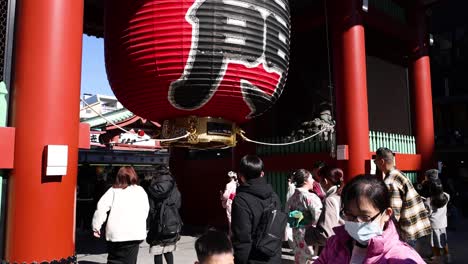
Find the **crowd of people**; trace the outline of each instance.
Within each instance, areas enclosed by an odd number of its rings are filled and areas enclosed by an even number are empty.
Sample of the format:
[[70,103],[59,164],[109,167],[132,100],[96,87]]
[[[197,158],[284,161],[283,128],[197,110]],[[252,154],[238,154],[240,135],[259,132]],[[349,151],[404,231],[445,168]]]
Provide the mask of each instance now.
[[[447,241],[447,213],[450,196],[444,190],[437,170],[427,170],[425,180],[415,188],[409,179],[400,171],[395,168],[394,153],[386,148],[378,148],[374,162],[379,172],[375,175],[357,175],[344,185],[345,174],[340,168],[331,167],[322,162],[316,162],[310,170],[304,169],[295,170],[288,178],[287,202],[282,206],[280,199],[264,176],[263,160],[254,155],[247,155],[242,158],[237,172],[228,172],[229,180],[224,191],[220,192],[221,205],[225,208],[229,226],[229,232],[210,230],[197,239],[194,245],[199,264],[222,263],[281,263],[283,241],[287,241],[294,255],[294,261],[299,264],[316,263],[390,263],[451,263],[451,258]],[[105,224],[105,235],[108,245],[108,263],[136,263],[140,243],[146,239],[155,263],[174,263],[173,252],[177,247],[182,225],[178,211],[181,205],[181,195],[167,166],[162,165],[153,179],[142,188],[138,184],[136,173],[132,167],[123,167],[118,171],[114,184],[99,200],[92,222],[95,237],[101,237],[101,229]]]
[[[389,148],[378,148],[374,162],[378,170],[376,175],[361,175],[353,177],[345,186],[344,181],[345,175],[341,169],[328,166],[322,162],[316,162],[310,170],[298,169],[289,176],[286,203],[283,209],[287,216],[287,222],[283,239],[287,241],[294,254],[295,263],[434,263],[451,262],[447,239],[447,208],[450,197],[443,189],[438,170],[427,170],[422,190],[417,191],[410,180],[400,171],[395,168],[394,154]],[[278,199],[264,177],[262,160],[255,156],[245,156],[241,161],[239,172],[239,186],[232,200],[231,240],[234,248],[235,263],[279,263],[277,255],[269,256],[258,251],[256,247],[258,236],[256,232],[262,221],[262,208],[266,207],[270,198]],[[280,247],[277,252],[281,253]]]

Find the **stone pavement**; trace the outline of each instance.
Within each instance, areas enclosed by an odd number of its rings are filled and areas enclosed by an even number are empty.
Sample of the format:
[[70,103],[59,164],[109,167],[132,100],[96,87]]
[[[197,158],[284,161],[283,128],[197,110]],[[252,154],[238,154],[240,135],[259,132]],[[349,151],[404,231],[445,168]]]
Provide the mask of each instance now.
[[[106,263],[107,258],[107,254],[105,254],[105,242],[101,240],[91,238],[95,241],[92,242],[93,245],[97,246],[94,251],[87,250],[88,253],[84,250],[77,251],[78,259],[78,263],[85,264]],[[183,236],[179,242],[177,250],[174,254],[175,263],[193,263],[196,259],[196,254],[194,248],[195,237]],[[153,256],[149,254],[149,245],[145,242],[140,245],[138,264],[149,264],[154,263]]]
[[[106,255],[105,241],[102,239],[97,239],[93,238],[91,232],[77,231],[76,241],[78,262],[82,264],[89,264],[106,263],[107,253]],[[463,217],[460,215],[456,230],[448,230],[448,240],[449,246],[453,259],[452,263],[459,264],[468,263],[468,217]],[[191,236],[183,236],[179,242],[177,251],[174,254],[175,264],[192,264],[196,259],[196,254],[194,248],[195,237]],[[149,254],[148,244],[142,243],[140,246],[138,264],[154,264],[152,255]],[[283,248],[283,264],[290,264],[294,263],[292,257]]]
[[447,240],[449,246],[449,250],[451,254],[453,259],[452,263],[459,264],[464,264],[468,263],[468,216],[463,216],[460,212],[459,219],[456,225],[456,229],[448,229]]
[[[77,252],[78,264],[89,264],[106,263],[107,258],[105,241],[102,239],[97,239],[92,236],[91,231],[77,231],[76,236]],[[196,254],[194,248],[196,237],[190,236],[182,236],[181,240],[178,243],[177,249],[174,253],[174,259],[176,264],[193,264],[196,260]],[[153,256],[149,254],[149,245],[145,242],[140,245],[138,260],[138,264],[150,264],[154,263]],[[286,264],[290,264],[294,263],[291,256],[284,254],[282,263]]]

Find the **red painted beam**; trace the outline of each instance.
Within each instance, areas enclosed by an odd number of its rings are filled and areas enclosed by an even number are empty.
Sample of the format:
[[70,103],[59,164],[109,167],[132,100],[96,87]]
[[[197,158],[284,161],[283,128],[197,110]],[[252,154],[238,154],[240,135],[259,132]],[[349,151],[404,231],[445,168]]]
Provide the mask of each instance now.
[[80,123],[79,128],[79,141],[78,148],[83,149],[90,149],[90,125],[86,123]]
[[[422,168],[422,162],[421,155],[419,154],[411,154],[395,153],[395,163],[397,168],[402,171],[420,171]],[[375,151],[370,153],[371,157],[376,155]]]
[[369,12],[362,12],[362,14],[365,24],[369,27],[385,33],[389,37],[396,38],[408,44],[411,40],[411,31],[408,26],[401,23],[397,21],[390,16],[379,10],[371,6],[369,8]]
[[13,168],[14,158],[14,152],[15,132],[15,128],[11,127],[0,127],[0,169],[11,169]]
[[395,156],[395,162],[398,169],[404,171],[420,171],[422,168],[422,164],[421,155],[417,154],[400,154],[396,153]]
[[[290,154],[283,156],[273,156],[261,157],[264,162],[266,171],[292,171],[300,168],[311,169],[313,163],[320,160],[325,162],[331,166],[338,166],[336,160],[330,157],[329,153],[305,153],[301,154]],[[422,164],[421,155],[417,154],[406,154],[396,153],[395,158],[398,169],[405,171],[420,171],[422,168]],[[375,156],[375,152],[370,152],[369,157]],[[365,173],[369,172],[370,167],[368,167]]]

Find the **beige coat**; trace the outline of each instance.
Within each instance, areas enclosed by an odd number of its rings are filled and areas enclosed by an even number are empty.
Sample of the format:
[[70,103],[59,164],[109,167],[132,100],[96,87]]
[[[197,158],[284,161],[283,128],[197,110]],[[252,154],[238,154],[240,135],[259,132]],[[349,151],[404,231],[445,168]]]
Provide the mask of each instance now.
[[307,228],[305,236],[305,240],[308,245],[319,246],[325,246],[327,239],[335,234],[333,228],[344,224],[344,220],[340,216],[341,201],[341,197],[337,193],[337,187],[333,186],[327,191],[326,196],[323,202],[323,208],[320,216],[316,226],[314,227],[312,226]]

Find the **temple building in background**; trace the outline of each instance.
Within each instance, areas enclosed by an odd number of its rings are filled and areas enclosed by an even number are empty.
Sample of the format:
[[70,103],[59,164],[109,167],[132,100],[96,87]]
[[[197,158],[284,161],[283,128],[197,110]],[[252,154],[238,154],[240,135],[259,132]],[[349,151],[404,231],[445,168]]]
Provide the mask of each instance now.
[[80,119],[87,118],[95,117],[100,114],[104,114],[118,110],[123,108],[122,104],[118,100],[115,96],[110,96],[95,94],[96,95],[88,94],[84,94],[81,99],[80,106]]

